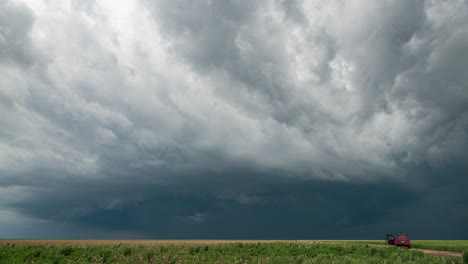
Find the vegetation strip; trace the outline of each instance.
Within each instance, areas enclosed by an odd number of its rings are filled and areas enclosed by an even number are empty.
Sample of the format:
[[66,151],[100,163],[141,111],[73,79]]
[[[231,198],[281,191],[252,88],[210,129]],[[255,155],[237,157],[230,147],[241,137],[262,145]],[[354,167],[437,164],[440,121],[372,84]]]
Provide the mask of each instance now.
[[[411,247],[413,248],[433,250],[444,251],[457,252],[461,253],[468,250],[468,240],[412,240]],[[352,243],[362,243],[371,244],[386,245],[385,241],[352,241]]]
[[[406,250],[419,250],[426,254],[437,255],[435,256],[452,257],[462,257],[462,253],[447,251],[432,250],[422,249],[413,249],[401,248],[399,249]],[[392,247],[396,247],[394,246],[389,245],[385,245],[369,244],[372,246],[383,247],[388,247],[386,248]]]
[[461,258],[445,258],[438,256],[427,255],[420,251],[401,250],[396,247],[377,247],[364,244],[349,242],[283,242],[269,241],[265,242],[249,241],[244,242],[230,241],[137,241],[126,240],[122,241],[102,241],[98,240],[90,241],[85,240],[67,241],[69,243],[75,242],[75,244],[60,244],[55,241],[43,241],[39,240],[27,241],[0,241],[0,263],[128,263],[182,263],[258,263],[262,264],[273,263],[320,263],[324,264],[333,263],[383,263],[429,263],[463,263]]

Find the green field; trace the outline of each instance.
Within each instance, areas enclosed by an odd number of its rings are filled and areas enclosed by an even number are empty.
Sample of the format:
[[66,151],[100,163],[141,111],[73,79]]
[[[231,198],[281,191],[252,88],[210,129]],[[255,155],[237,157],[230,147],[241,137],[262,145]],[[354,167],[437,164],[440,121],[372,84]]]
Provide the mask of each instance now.
[[379,263],[463,263],[461,258],[446,258],[424,254],[420,251],[410,251],[392,247],[387,248],[372,246],[365,244],[341,242],[337,243],[303,242],[273,242],[265,243],[255,242],[217,243],[213,241],[207,243],[194,241],[189,243],[150,243],[144,244],[120,243],[108,244],[104,243],[72,245],[68,244],[61,245],[57,244],[37,243],[31,244],[12,241],[6,242],[0,244],[0,263],[149,263],[296,263],[319,263],[323,264],[334,263],[354,263],[358,264]]
[[437,250],[441,250],[457,252],[461,252],[468,251],[468,240],[414,240],[416,241],[412,241],[412,247],[415,248],[430,249]]
[[[411,247],[414,248],[426,249],[437,250],[457,252],[461,252],[468,251],[468,240],[411,240]],[[385,241],[355,241],[359,243],[378,244],[386,244]]]

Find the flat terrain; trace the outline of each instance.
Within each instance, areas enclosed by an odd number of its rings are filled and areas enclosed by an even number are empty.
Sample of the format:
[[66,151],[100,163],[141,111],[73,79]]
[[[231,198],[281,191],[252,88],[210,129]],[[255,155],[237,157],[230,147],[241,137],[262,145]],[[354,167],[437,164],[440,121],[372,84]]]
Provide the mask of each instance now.
[[419,249],[426,254],[437,255],[437,256],[450,257],[462,257],[462,253],[446,251],[431,250],[423,249]]
[[78,246],[113,246],[117,245],[132,246],[149,246],[172,245],[217,245],[221,244],[244,243],[265,243],[288,242],[294,242],[290,240],[97,240],[93,239],[77,240],[24,240],[0,240],[0,245],[13,244],[25,246],[32,245],[65,246],[63,245]]
[[468,251],[468,240],[415,240],[413,244],[412,242],[412,247],[415,248],[427,249],[440,250],[448,251],[461,252]]
[[[428,254],[445,257],[457,257],[461,258],[462,257],[462,253],[449,251],[434,250],[422,249],[416,249],[412,248],[414,249],[406,249],[409,250],[417,250],[421,251],[426,254]],[[374,246],[391,248],[396,246],[388,245],[372,245]],[[405,250],[405,248],[402,248],[402,250]]]
[[408,250],[395,247],[386,247],[370,245],[368,243],[381,243],[377,241],[268,241],[210,240],[0,240],[0,263],[133,263],[266,263],[319,263],[323,264],[334,263],[425,263],[463,263],[464,259],[468,262],[468,255],[464,258],[449,256],[445,257],[430,255],[426,254],[419,250]]
[[[413,248],[422,249],[426,249],[442,251],[460,252],[468,251],[468,240],[411,240],[411,247]],[[366,242],[356,241],[358,243],[364,243],[373,244],[386,245],[385,241],[370,241]]]

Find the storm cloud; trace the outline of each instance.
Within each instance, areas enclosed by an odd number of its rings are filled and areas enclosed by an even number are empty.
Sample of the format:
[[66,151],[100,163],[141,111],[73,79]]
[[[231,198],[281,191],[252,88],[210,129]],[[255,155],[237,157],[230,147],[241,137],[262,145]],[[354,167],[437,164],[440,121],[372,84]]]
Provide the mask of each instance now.
[[420,238],[450,238],[467,239],[468,203],[468,73],[468,5],[466,1],[297,1],[293,0],[249,1],[106,1],[3,1],[0,7],[0,237],[7,237],[264,238],[377,238],[385,233],[403,230]]

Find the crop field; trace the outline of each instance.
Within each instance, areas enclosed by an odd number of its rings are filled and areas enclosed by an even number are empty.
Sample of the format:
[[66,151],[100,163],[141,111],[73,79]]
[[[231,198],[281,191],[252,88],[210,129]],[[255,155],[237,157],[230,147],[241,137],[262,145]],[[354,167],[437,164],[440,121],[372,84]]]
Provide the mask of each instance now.
[[458,258],[447,258],[425,254],[418,250],[408,250],[395,247],[379,247],[366,244],[364,240],[359,243],[349,242],[288,241],[233,241],[189,240],[172,241],[158,240],[0,240],[0,263],[128,263],[252,263],[320,263],[324,264],[333,263],[393,263],[463,263],[468,259]]

